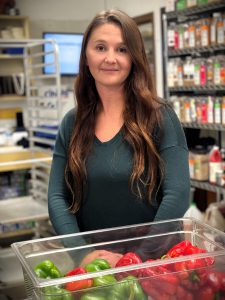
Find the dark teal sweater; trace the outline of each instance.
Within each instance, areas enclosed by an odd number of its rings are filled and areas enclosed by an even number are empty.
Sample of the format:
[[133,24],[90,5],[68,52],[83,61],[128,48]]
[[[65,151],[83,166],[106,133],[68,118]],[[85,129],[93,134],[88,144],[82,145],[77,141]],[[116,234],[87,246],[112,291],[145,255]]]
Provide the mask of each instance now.
[[187,209],[189,202],[189,191],[190,187],[188,161],[188,152],[184,132],[176,115],[170,107],[162,108],[163,116],[162,136],[158,148],[164,163],[165,175],[161,191],[157,196],[152,198],[152,203],[150,206],[145,200],[141,201],[130,191],[129,181],[132,165],[132,151],[130,146],[127,142],[123,140],[123,134],[122,130],[109,141],[103,143],[95,137],[92,150],[87,160],[87,192],[82,206],[77,214],[72,214],[68,209],[71,197],[65,182],[64,171],[67,159],[67,153],[74,123],[75,114],[74,110],[69,111],[65,116],[62,122],[58,133],[54,152],[49,184],[48,201],[49,213],[50,219],[57,234],[67,234],[76,232],[134,224],[182,217]]

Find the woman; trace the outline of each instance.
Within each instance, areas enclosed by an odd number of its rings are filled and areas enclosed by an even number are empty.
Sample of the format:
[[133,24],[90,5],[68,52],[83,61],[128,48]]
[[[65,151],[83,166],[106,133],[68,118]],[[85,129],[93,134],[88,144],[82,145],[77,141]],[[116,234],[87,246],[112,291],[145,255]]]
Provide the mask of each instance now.
[[[78,108],[67,113],[62,122],[57,138],[54,152],[49,184],[49,211],[50,219],[57,234],[66,234],[78,232],[182,217],[188,207],[189,195],[189,184],[188,151],[183,130],[173,110],[162,100],[157,97],[145,52],[144,45],[138,28],[134,20],[120,10],[110,10],[98,14],[89,25],[84,35],[81,53],[79,74],[76,80],[75,87]],[[109,254],[97,252],[92,257]]]

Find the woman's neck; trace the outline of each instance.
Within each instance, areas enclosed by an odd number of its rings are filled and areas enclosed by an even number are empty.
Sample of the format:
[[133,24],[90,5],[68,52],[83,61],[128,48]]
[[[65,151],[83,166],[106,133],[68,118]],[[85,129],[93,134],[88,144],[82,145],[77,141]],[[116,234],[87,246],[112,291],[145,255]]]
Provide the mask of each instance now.
[[99,113],[113,117],[118,117],[122,115],[124,109],[125,103],[125,98],[124,91],[122,88],[118,89],[103,88],[98,88],[98,91],[101,103],[99,107]]

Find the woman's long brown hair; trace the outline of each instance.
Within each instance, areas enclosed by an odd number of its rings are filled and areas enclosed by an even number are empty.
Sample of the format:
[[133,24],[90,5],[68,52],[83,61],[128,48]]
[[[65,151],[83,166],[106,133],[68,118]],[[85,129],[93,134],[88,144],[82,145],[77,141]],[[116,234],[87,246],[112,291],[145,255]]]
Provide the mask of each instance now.
[[93,30],[100,25],[108,23],[113,23],[121,28],[124,40],[132,59],[132,66],[131,71],[125,83],[125,96],[126,100],[125,109],[123,114],[124,120],[124,139],[129,143],[133,150],[133,169],[130,178],[131,189],[140,199],[146,199],[150,202],[154,190],[159,188],[159,182],[163,174],[163,168],[161,160],[153,139],[154,130],[160,126],[161,115],[160,110],[161,104],[157,97],[155,88],[146,56],[143,41],[140,33],[135,21],[123,12],[119,10],[109,10],[98,14],[89,25],[84,35],[80,60],[79,74],[75,83],[75,92],[77,100],[77,106],[74,129],[71,139],[68,152],[68,160],[65,172],[65,176],[67,184],[73,196],[70,211],[74,213],[78,211],[82,204],[87,181],[86,166],[86,160],[92,146],[95,134],[94,132],[96,111],[99,99],[94,80],[86,63],[86,50],[88,41]]

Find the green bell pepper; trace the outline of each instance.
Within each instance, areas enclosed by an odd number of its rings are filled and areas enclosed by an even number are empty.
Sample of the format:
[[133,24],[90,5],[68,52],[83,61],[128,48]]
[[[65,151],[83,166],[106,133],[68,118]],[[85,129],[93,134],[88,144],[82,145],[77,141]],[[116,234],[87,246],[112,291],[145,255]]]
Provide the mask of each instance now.
[[47,259],[47,260],[42,261],[42,262],[35,266],[34,270],[36,274],[39,278],[45,278],[49,279],[58,278],[62,277],[62,276],[59,270],[54,264],[52,261]]
[[57,286],[51,286],[43,289],[44,297],[43,295],[43,300],[72,300],[73,298],[72,294],[66,290]]
[[107,299],[105,295],[100,291],[94,291],[92,292],[88,292],[84,294],[81,296],[80,300],[105,300]]
[[[85,266],[85,270],[88,272],[94,272],[108,269],[111,267],[110,265],[105,259],[97,258],[90,263]],[[114,276],[110,274],[108,275],[101,276],[94,278],[93,279],[93,286],[96,287],[113,284],[117,282]]]
[[85,266],[85,270],[88,272],[94,272],[102,270],[109,269],[111,267],[108,262],[104,259],[102,259],[98,258],[94,260],[90,263]]
[[117,283],[117,281],[114,276],[114,275],[109,274],[107,275],[101,276],[94,278],[93,279],[93,285],[94,287],[98,287],[106,285],[109,285]]
[[121,300],[125,299],[132,300],[146,300],[148,299],[141,286],[138,282],[137,278],[133,276],[128,276],[119,282],[111,288],[107,297],[107,300]]

